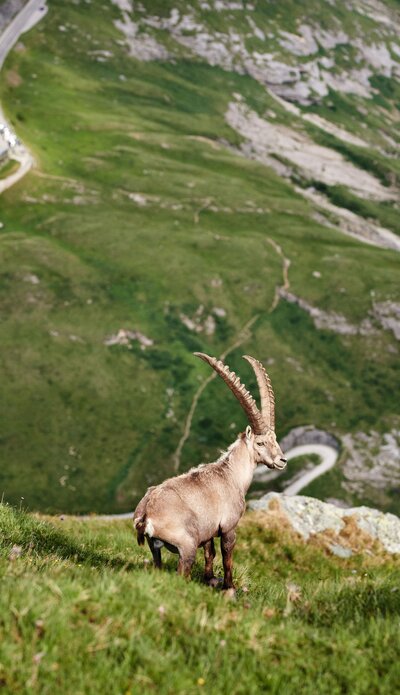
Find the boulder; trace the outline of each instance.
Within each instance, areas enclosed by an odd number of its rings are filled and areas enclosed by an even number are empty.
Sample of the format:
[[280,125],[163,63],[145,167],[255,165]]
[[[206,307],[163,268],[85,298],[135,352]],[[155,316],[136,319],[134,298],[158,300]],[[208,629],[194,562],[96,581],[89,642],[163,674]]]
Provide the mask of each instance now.
[[278,515],[281,521],[307,541],[313,538],[321,540],[332,553],[341,557],[346,557],[355,552],[366,550],[370,552],[379,548],[391,554],[400,554],[400,520],[397,516],[364,506],[348,509],[344,509],[311,497],[299,496],[288,496],[279,493],[271,492],[256,500],[249,502],[249,509],[265,512],[273,522],[273,517]]

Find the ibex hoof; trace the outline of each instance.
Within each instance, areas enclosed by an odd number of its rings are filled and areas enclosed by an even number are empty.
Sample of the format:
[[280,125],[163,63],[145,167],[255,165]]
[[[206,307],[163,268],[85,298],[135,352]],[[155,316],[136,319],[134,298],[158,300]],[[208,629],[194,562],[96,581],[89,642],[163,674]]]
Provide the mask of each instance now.
[[209,587],[216,588],[222,584],[222,578],[214,577],[210,577],[212,578],[205,578],[205,580]]
[[223,588],[223,592],[225,600],[235,600],[236,598],[236,589],[233,587],[229,587],[227,588]]

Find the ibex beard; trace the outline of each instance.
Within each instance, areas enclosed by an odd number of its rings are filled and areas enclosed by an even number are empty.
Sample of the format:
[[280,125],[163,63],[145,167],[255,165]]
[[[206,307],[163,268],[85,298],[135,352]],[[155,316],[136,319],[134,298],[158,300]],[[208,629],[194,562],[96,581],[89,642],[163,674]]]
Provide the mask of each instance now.
[[223,589],[234,588],[232,577],[232,555],[236,538],[236,527],[245,509],[245,495],[251,483],[255,469],[258,464],[281,470],[286,467],[286,460],[277,442],[275,432],[275,401],[271,382],[262,364],[252,356],[244,356],[254,369],[260,393],[261,407],[259,411],[254,399],[242,384],[238,376],[220,361],[203,353],[194,354],[208,363],[225,382],[239,401],[249,420],[249,426],[216,462],[201,465],[149,489],[136,508],[133,519],[139,545],[143,545],[146,538],[151,550],[155,567],[161,568],[161,549],[164,545],[170,551],[179,554],[178,573],[189,577],[199,547],[204,547],[205,567],[204,580],[212,586],[218,584],[213,572],[213,563],[215,556],[214,537],[220,537],[224,572]]

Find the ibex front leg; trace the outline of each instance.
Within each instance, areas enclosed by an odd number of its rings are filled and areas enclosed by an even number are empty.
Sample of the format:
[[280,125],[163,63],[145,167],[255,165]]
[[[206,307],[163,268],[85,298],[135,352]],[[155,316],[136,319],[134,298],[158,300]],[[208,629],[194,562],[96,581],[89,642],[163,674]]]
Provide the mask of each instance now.
[[179,561],[177,570],[178,574],[182,575],[185,577],[189,577],[196,557],[197,548],[197,544],[194,544],[193,541],[181,545],[178,547],[179,555]]
[[235,588],[233,584],[232,575],[232,555],[236,540],[236,534],[235,529],[221,535],[221,550],[223,562],[224,572],[224,578],[223,589]]

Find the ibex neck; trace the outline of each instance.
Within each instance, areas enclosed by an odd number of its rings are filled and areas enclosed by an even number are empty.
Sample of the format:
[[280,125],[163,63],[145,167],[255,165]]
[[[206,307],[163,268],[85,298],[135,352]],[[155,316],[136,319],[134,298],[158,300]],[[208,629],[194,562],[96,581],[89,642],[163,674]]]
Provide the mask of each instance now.
[[240,437],[230,448],[227,462],[233,479],[236,485],[243,493],[245,495],[252,481],[254,472],[256,465],[253,457],[250,453],[245,441]]

